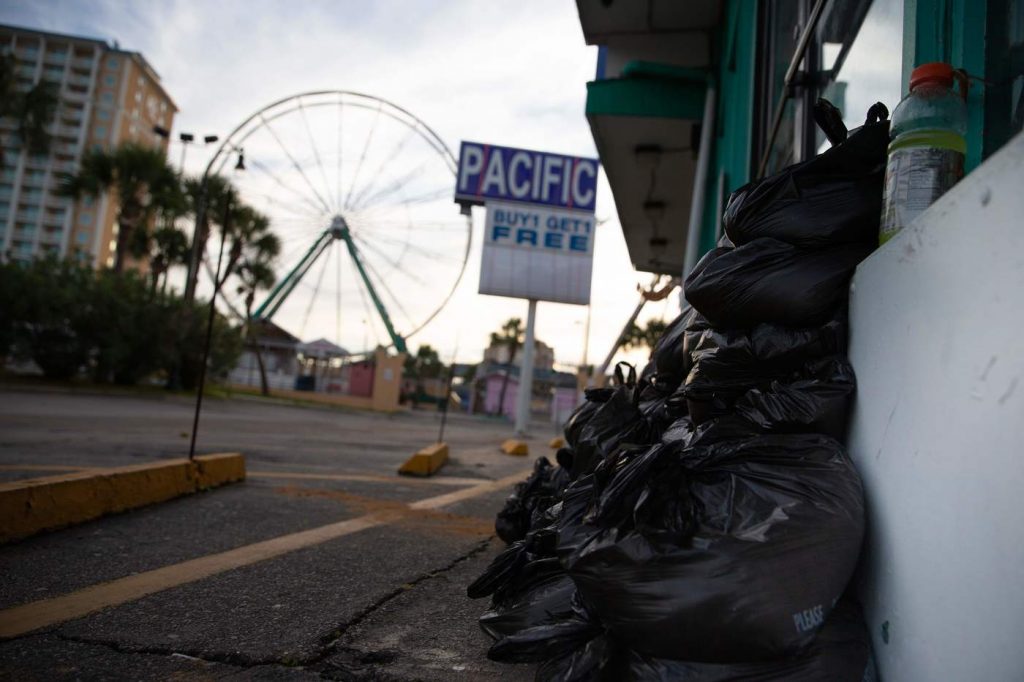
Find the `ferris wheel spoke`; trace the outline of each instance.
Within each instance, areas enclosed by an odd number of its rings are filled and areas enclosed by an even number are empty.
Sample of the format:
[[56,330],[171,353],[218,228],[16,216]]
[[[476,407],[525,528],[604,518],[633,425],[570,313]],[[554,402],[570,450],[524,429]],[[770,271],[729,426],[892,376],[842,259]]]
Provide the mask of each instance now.
[[359,204],[375,186],[384,168],[388,167],[394,161],[417,132],[415,128],[411,128],[402,139],[391,151],[385,159],[378,164],[370,178],[364,186],[355,197],[352,202],[352,206],[358,206]]
[[316,213],[316,215],[321,216],[329,215],[329,211],[325,212],[321,206],[311,199],[304,193],[294,188],[280,179],[268,167],[253,158],[250,162],[253,167],[265,174],[276,184],[282,188],[292,193],[311,207]]
[[455,261],[460,260],[448,254],[432,251],[405,241],[377,235],[373,238],[395,246],[400,247],[429,259],[434,260]]
[[299,103],[299,110],[310,144],[312,150],[323,181],[326,193],[326,197],[329,199],[331,195],[330,188],[331,186],[327,179],[327,175],[314,139],[304,107],[300,98]]
[[344,103],[340,94],[338,98],[337,115],[337,147],[336,170],[337,189],[335,199],[335,205],[341,208],[343,191],[342,188],[342,155],[343,111]]
[[266,193],[254,192],[250,194],[254,197],[260,197],[275,208],[278,208],[291,213],[294,219],[303,219],[310,220],[312,219],[321,220],[325,219],[322,210],[315,212],[309,209],[296,207],[294,205],[281,202],[278,198]]
[[386,252],[373,244],[363,239],[354,236],[354,239],[361,245],[371,251],[386,262],[393,268],[422,286],[427,287],[432,286],[428,282],[407,269],[401,268],[401,259],[394,259]]
[[353,192],[357,184],[360,171],[364,162],[371,142],[379,122],[382,105],[378,105],[374,118],[367,136],[351,183],[349,187],[343,207],[347,211],[350,207]]
[[400,191],[410,182],[422,174],[426,164],[424,161],[412,170],[399,177],[390,184],[374,193],[368,197],[362,199],[360,203],[352,208],[356,211],[362,211],[379,204],[381,200],[391,196]]
[[[383,208],[393,208],[431,203],[450,195],[452,191],[450,187],[445,188],[407,198]],[[375,206],[372,205],[367,207],[362,211],[363,213],[381,208],[380,204]]]
[[303,169],[271,126],[269,121],[261,114],[260,116],[267,130],[298,172],[313,194],[323,207],[328,214],[332,213],[331,207],[318,192]]

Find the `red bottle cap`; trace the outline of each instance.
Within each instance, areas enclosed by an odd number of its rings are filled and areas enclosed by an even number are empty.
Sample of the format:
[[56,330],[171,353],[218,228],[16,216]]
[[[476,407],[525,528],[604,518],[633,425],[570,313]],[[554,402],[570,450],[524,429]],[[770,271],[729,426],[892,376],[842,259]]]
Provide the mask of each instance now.
[[910,78],[910,91],[921,85],[927,83],[941,84],[947,87],[952,88],[954,80],[954,74],[953,69],[950,64],[939,62],[933,62],[920,65],[913,69]]

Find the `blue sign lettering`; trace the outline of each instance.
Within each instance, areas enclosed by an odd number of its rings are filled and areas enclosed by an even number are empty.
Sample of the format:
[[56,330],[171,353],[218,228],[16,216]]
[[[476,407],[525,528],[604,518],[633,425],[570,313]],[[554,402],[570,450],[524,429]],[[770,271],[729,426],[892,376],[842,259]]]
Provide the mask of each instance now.
[[478,205],[488,200],[524,202],[593,213],[595,208],[597,177],[599,164],[596,159],[577,157],[470,142],[461,143],[455,200]]

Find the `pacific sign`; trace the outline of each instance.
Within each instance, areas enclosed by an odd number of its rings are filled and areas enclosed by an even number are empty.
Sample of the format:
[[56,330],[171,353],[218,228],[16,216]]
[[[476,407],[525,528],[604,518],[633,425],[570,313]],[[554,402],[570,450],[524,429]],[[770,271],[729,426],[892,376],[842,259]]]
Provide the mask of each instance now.
[[470,142],[461,143],[455,200],[463,203],[480,204],[491,201],[519,202],[557,207],[577,211],[594,213],[599,162],[595,159],[570,156]]

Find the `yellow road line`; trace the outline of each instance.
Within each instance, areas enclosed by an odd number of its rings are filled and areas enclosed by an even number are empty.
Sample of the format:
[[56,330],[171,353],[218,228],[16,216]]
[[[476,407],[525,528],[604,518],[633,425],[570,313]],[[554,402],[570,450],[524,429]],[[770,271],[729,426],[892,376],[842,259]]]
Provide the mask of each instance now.
[[438,476],[423,479],[395,476],[359,474],[321,474],[294,472],[257,471],[246,474],[250,478],[268,478],[345,481],[383,482],[383,483],[420,485],[427,484],[458,487],[475,485],[487,481],[485,479],[462,477],[452,477]]
[[[133,601],[148,595],[252,564],[371,528],[391,523],[404,517],[400,509],[370,513],[363,516],[279,537],[98,584],[61,596],[37,601],[0,611],[0,638],[11,638],[92,613],[101,609]],[[454,492],[417,501],[408,505],[411,510],[434,509],[496,491],[521,481],[530,471],[523,472]]]

